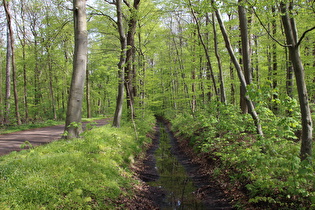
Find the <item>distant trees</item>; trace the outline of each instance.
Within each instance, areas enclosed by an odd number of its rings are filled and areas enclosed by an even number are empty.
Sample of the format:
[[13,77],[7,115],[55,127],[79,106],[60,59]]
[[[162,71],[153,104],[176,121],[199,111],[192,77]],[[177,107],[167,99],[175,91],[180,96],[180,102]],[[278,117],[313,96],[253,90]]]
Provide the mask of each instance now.
[[[236,57],[233,48],[232,48],[230,40],[224,25],[221,16],[220,11],[217,9],[215,12],[225,43],[227,49],[237,72],[241,84],[241,88],[246,101],[246,104],[253,119],[255,123],[257,132],[259,135],[263,137],[263,131],[262,129],[260,120],[255,108],[254,104],[252,100],[247,94],[247,89],[248,81],[246,81],[246,77],[244,75],[243,70]],[[245,62],[250,62],[248,56],[248,45],[249,44],[245,43],[242,45],[244,45],[242,49],[243,51],[247,51],[247,53],[243,53],[243,57],[247,58],[243,60],[247,61]],[[243,66],[247,66],[247,71],[250,71],[249,67],[249,63],[245,63],[247,64]],[[246,32],[242,35],[244,36],[248,36]],[[242,41],[247,43],[247,39],[246,39]]]
[[[302,160],[311,155],[311,147],[312,125],[310,100],[307,89],[313,93],[315,89],[313,84],[314,73],[310,63],[314,63],[314,58],[310,57],[310,47],[315,40],[309,35],[315,27],[310,22],[314,9],[313,5],[307,1],[302,3],[298,7],[294,7],[293,3],[282,3],[270,1],[251,2],[239,0],[237,5],[227,2],[218,4],[214,1],[195,1],[191,0],[181,1],[174,0],[171,4],[161,4],[169,11],[168,18],[164,19],[165,36],[170,38],[163,40],[168,55],[152,56],[152,60],[154,71],[161,79],[160,86],[162,90],[157,94],[162,94],[169,99],[163,99],[163,107],[178,112],[185,112],[197,110],[212,104],[215,98],[211,96],[223,95],[224,88],[216,85],[225,81],[231,85],[232,89],[227,89],[225,100],[227,104],[234,104],[236,94],[246,99],[248,110],[251,115],[259,134],[268,138],[275,134],[277,129],[273,129],[267,126],[270,115],[279,118],[286,118],[291,121],[293,111],[295,120],[301,114],[302,137],[301,156]],[[296,110],[294,106],[297,94],[300,102],[300,111]],[[213,14],[217,14],[218,24],[214,21],[209,21],[209,17]],[[220,26],[223,36],[216,36],[216,26]],[[292,69],[295,73],[296,85],[294,88]],[[235,80],[234,72],[238,72],[239,80]],[[295,23],[295,19],[301,20],[305,19],[310,20]],[[297,129],[296,125],[290,124],[290,129]],[[238,85],[242,85],[241,91],[234,88]],[[222,10],[224,18],[220,18],[219,10]],[[298,38],[298,29],[302,32],[300,40]],[[302,59],[306,59],[307,65],[302,65]],[[221,55],[217,61],[211,58]],[[300,138],[297,131],[295,138]],[[211,39],[216,40],[212,46]],[[199,72],[198,78],[194,75]]]
[[8,3],[7,0],[3,0],[3,4],[6,16],[7,22],[7,46],[6,73],[6,111],[7,113],[4,119],[5,124],[9,123],[10,103],[11,89],[10,91],[11,86],[10,81],[11,83],[11,72],[12,70],[14,96],[15,106],[16,123],[19,125],[21,124],[20,114],[19,107],[19,102],[17,88],[17,82],[15,56],[15,49],[14,45],[15,45],[13,28],[12,17],[9,5],[9,1]]
[[[113,125],[119,127],[123,116],[132,119],[149,109],[159,114],[179,112],[196,116],[199,110],[207,109],[211,106],[237,106],[244,98],[247,105],[240,109],[244,114],[249,113],[259,135],[269,139],[278,134],[282,128],[287,128],[291,131],[285,138],[298,138],[298,130],[302,128],[302,136],[301,159],[311,155],[312,125],[311,113],[314,108],[310,102],[315,100],[314,69],[314,27],[313,22],[314,6],[311,1],[301,1],[297,7],[294,3],[271,1],[245,1],[223,2],[204,0],[141,1],[137,0],[108,0],[91,3],[87,2],[87,18],[89,25],[89,61],[82,66],[89,64],[81,78],[87,73],[86,97],[81,98],[84,81],[80,82],[78,107],[84,105],[82,111],[89,116],[102,115],[114,115]],[[11,38],[1,34],[0,60],[1,64],[1,124],[5,121],[18,123],[18,116],[8,113],[16,113],[19,108],[21,122],[27,122],[46,119],[65,119],[68,98],[74,91],[69,89],[71,76],[71,65],[78,54],[74,53],[72,18],[66,1],[10,0],[12,33],[14,41],[15,61],[4,61],[5,52],[11,53],[12,47],[5,45]],[[283,118],[286,124],[282,121],[273,128],[269,126],[271,120]],[[16,81],[15,86],[11,67],[15,63]],[[68,127],[72,122],[79,123],[78,118],[66,122]],[[6,70],[5,63],[9,64],[12,72]],[[300,101],[300,111],[296,105],[296,98]],[[16,86],[16,97],[10,97],[14,90]],[[9,26],[6,20],[0,19],[2,23]],[[217,112],[218,118],[225,113]],[[3,6],[9,1],[2,0]],[[12,106],[22,102],[22,106]],[[74,137],[80,130],[74,132]],[[299,123],[294,122],[301,118]]]
[[[1,34],[1,40],[7,40],[14,39],[14,67],[10,61],[10,66],[11,72],[7,74],[12,81],[5,82],[5,74],[1,71],[1,89],[3,94],[6,88],[12,92],[12,97],[8,100],[1,100],[1,106],[5,107],[5,103],[13,104],[3,113],[7,113],[8,117],[1,118],[1,123],[12,124],[24,123],[29,122],[48,119],[64,119],[65,113],[65,107],[68,91],[68,87],[70,75],[69,68],[71,62],[68,58],[72,53],[71,44],[72,46],[72,28],[69,29],[69,11],[65,10],[64,2],[23,0],[13,0],[9,1],[1,2],[3,6],[9,6],[11,28],[12,36],[7,38]],[[6,47],[1,43],[0,51],[9,50],[13,47]],[[1,13],[5,15],[4,7],[1,6]],[[3,62],[0,69],[4,69]],[[2,23],[4,24],[4,19],[1,19]],[[2,99],[6,98],[1,95]],[[5,25],[1,26],[5,29]]]

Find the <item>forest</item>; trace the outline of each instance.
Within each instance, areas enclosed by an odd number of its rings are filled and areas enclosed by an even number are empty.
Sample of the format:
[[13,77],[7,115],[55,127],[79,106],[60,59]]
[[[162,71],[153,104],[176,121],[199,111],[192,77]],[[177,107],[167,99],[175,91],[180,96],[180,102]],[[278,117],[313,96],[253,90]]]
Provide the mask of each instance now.
[[[246,195],[246,202],[252,205],[272,209],[310,209],[315,207],[315,171],[314,154],[312,150],[315,100],[315,2],[311,0],[168,0],[73,0],[2,0],[0,10],[0,126],[3,130],[8,127],[41,122],[50,120],[66,122],[64,136],[71,138],[81,136],[81,118],[110,117],[112,126],[116,129],[135,133],[135,141],[142,145],[146,140],[140,141],[155,123],[154,115],[169,120],[176,137],[187,140],[195,153],[214,162],[213,176],[226,180],[230,184],[222,183],[232,195],[236,189]],[[86,196],[85,205],[93,200],[94,207],[102,198]],[[234,201],[233,206],[242,208],[242,203]],[[6,205],[7,201],[0,201],[0,205]]]

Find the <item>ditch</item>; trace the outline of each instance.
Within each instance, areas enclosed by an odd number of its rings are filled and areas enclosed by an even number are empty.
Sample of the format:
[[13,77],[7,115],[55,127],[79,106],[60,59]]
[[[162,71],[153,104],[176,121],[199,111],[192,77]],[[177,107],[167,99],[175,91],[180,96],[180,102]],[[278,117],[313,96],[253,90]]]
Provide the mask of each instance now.
[[140,174],[140,178],[148,184],[149,188],[149,197],[156,205],[158,209],[166,210],[183,209],[195,210],[214,209],[233,209],[229,203],[221,190],[215,183],[208,174],[202,173],[200,169],[203,168],[198,164],[194,163],[189,156],[185,154],[184,150],[180,146],[173,134],[170,130],[166,121],[159,119],[156,125],[156,133],[151,146],[147,151],[147,156],[143,162],[144,166],[144,170]]

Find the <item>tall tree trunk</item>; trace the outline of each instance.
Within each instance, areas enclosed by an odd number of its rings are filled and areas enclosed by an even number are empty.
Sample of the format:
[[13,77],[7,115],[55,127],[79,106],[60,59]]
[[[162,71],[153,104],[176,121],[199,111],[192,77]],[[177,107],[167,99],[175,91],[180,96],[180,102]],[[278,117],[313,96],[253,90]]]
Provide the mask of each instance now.
[[6,62],[6,84],[5,103],[5,109],[4,124],[9,124],[10,122],[10,108],[11,104],[10,100],[11,98],[11,63],[12,65],[11,58],[12,58],[11,55],[12,54],[11,49],[11,44],[9,36],[9,29],[7,29],[7,43]]
[[[251,84],[252,80],[251,61],[250,56],[248,28],[247,14],[245,8],[242,4],[244,3],[244,0],[238,0],[239,3],[238,8],[238,12],[240,25],[241,41],[242,62],[243,66],[244,74],[246,82],[247,85]],[[241,103],[241,108],[243,113],[247,113],[248,111],[247,103],[245,100],[245,103]],[[241,102],[245,97],[246,91],[242,85],[241,88]]]
[[217,101],[219,99],[219,95],[218,91],[214,74],[210,57],[208,50],[201,33],[200,24],[195,14],[195,12],[192,7],[191,1],[189,0],[190,7],[191,13],[196,24],[198,36],[202,46],[205,54],[206,56],[207,63],[207,67],[209,72],[209,76],[211,77]]
[[34,116],[34,120],[36,120],[40,117],[39,114],[39,109],[38,107],[41,101],[41,96],[40,81],[40,77],[41,71],[39,67],[39,58],[38,39],[36,30],[35,28],[33,33],[34,37],[34,55],[35,59],[34,76],[34,101],[35,109]]
[[42,97],[41,92],[41,85],[40,87],[41,79],[41,70],[39,66],[40,57],[39,46],[40,46],[39,39],[38,31],[39,25],[38,27],[37,19],[35,15],[32,15],[30,21],[30,30],[33,36],[33,52],[34,64],[33,83],[33,101],[34,107],[32,108],[34,115],[30,118],[34,118],[32,120],[36,121],[40,116],[40,111],[39,107],[41,100]]
[[23,99],[24,109],[25,116],[24,117],[25,122],[28,122],[29,118],[28,103],[27,82],[28,83],[27,75],[26,60],[26,53],[25,48],[26,44],[25,42],[25,38],[23,38],[22,54],[23,64],[23,91],[24,95]]
[[124,74],[125,76],[124,67],[126,59],[126,51],[127,45],[126,38],[124,30],[123,22],[122,5],[122,0],[116,0],[117,24],[119,33],[121,49],[120,55],[120,59],[118,65],[118,93],[116,101],[116,107],[113,122],[113,126],[116,127],[120,127],[121,125],[121,120],[123,107],[124,91]]
[[302,119],[302,138],[300,156],[302,160],[312,156],[312,121],[310,108],[308,99],[308,95],[305,80],[304,67],[301,60],[299,47],[297,39],[297,30],[295,24],[295,20],[289,16],[293,6],[291,2],[290,4],[282,2],[280,4],[282,16],[281,16],[283,24],[287,42],[289,46],[289,52],[295,75],[296,80],[301,112]]
[[[137,49],[138,55],[138,62],[140,70],[139,75],[139,89],[140,107],[143,109],[145,109],[145,101],[144,103],[146,92],[145,93],[146,70],[146,65],[147,63],[145,59],[146,58],[144,53],[143,50],[142,36],[141,33],[138,33],[138,51]],[[138,27],[140,30],[141,32],[141,25],[138,21]],[[143,111],[143,115],[144,117],[144,113]]]
[[90,93],[90,85],[89,72],[87,67],[86,72],[86,102],[87,116],[85,117],[90,118],[92,117],[91,112],[91,108]]
[[53,68],[52,63],[50,50],[50,46],[47,46],[46,50],[48,57],[48,66],[49,82],[49,89],[51,100],[52,110],[51,110],[53,114],[53,119],[56,120],[57,120],[56,105],[55,97],[54,93],[53,82]]
[[191,99],[191,107],[192,113],[195,113],[197,105],[196,96],[196,82],[195,84],[196,76],[196,34],[195,29],[192,34],[192,39],[194,40],[191,49],[193,53],[191,71],[191,80],[192,78],[191,90],[192,94]]
[[67,111],[65,128],[66,138],[78,137],[82,131],[81,119],[82,115],[82,105],[85,79],[86,75],[87,59],[87,32],[86,9],[86,0],[74,0],[73,3],[74,25],[75,44],[73,62],[73,71],[68,103]]
[[[255,49],[255,62],[254,60],[255,65],[255,69],[256,77],[254,77],[255,79],[255,81],[259,87],[260,82],[259,69],[259,60],[258,45],[258,36],[255,36],[253,37]],[[254,71],[253,72],[254,74]]]
[[[225,44],[228,51],[230,55],[232,61],[237,71],[238,75],[242,88],[244,88],[245,92],[247,90],[246,88],[247,84],[241,67],[235,55],[232,47],[226,30],[222,20],[221,15],[218,9],[216,9],[215,12],[221,31],[224,38]],[[254,121],[256,128],[258,134],[263,137],[263,133],[259,118],[257,113],[256,112],[253,102],[251,100],[248,95],[245,94],[245,97],[249,111]]]
[[286,56],[286,89],[287,95],[291,98],[293,98],[293,67],[291,61],[290,56],[288,52],[288,51],[287,47],[285,50]]
[[14,39],[12,24],[12,18],[9,7],[8,2],[5,0],[3,0],[3,3],[6,15],[7,20],[7,24],[9,31],[9,39],[11,51],[11,63],[13,84],[13,88],[15,105],[15,109],[16,121],[18,125],[21,125],[21,120],[19,110],[19,104],[17,86],[16,71],[15,58]]
[[5,111],[3,107],[4,107],[4,104],[3,104],[5,96],[4,97],[3,86],[3,75],[5,75],[5,73],[3,71],[3,55],[0,51],[0,108],[1,106],[0,111],[0,125],[3,125],[4,121],[4,111]]
[[134,82],[135,84],[135,79],[136,75],[135,70],[133,63],[136,54],[135,47],[135,36],[138,19],[138,17],[137,13],[139,8],[140,0],[134,0],[133,4],[132,6],[125,2],[129,8],[130,14],[130,18],[128,22],[127,43],[126,61],[125,74],[125,85],[126,89],[127,105],[128,110],[130,119],[135,119],[134,100],[136,89]]
[[[234,69],[233,66],[232,61],[231,59],[229,67],[230,71],[230,81],[231,79],[230,88],[231,100],[231,104],[236,105],[236,86],[234,81],[235,79]],[[232,16],[231,14],[228,14],[228,20],[231,21],[233,17]],[[230,25],[229,30],[232,30],[232,28]]]
[[25,1],[23,0],[20,1],[21,5],[21,11],[20,15],[22,19],[22,38],[20,38],[20,40],[22,48],[22,52],[23,70],[23,94],[24,114],[24,121],[27,123],[29,119],[28,102],[27,84],[28,82],[27,74],[26,61],[26,35],[25,18]]
[[214,44],[215,54],[217,59],[219,71],[220,87],[220,97],[221,101],[223,104],[227,104],[226,97],[224,81],[223,74],[222,66],[221,62],[221,58],[219,54],[218,45],[217,32],[215,22],[215,15],[216,14],[212,13],[212,24],[213,24]]
[[[277,51],[277,46],[276,42],[273,42],[272,47],[271,53],[272,55],[272,88],[275,89],[278,87],[277,74],[278,76],[278,70]],[[273,94],[273,98],[272,109],[274,113],[277,113],[278,111],[278,103],[275,101],[278,99],[278,95],[277,94]],[[277,33],[277,26],[276,21],[275,19],[272,22],[272,36],[275,37]],[[275,18],[276,13],[276,9],[275,6],[272,6],[272,11],[274,18]]]

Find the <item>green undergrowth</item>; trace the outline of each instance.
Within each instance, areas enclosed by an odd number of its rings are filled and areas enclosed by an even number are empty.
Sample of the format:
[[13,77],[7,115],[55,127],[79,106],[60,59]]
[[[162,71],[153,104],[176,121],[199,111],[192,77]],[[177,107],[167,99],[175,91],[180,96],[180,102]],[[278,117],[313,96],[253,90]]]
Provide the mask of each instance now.
[[178,131],[177,135],[190,140],[191,145],[197,153],[205,154],[216,163],[213,173],[218,177],[225,173],[228,178],[231,186],[246,193],[248,197],[247,203],[250,203],[255,206],[273,209],[306,209],[315,208],[315,173],[314,164],[310,163],[312,159],[301,162],[299,157],[300,147],[300,143],[294,134],[301,128],[299,122],[299,116],[282,117],[276,116],[268,109],[259,109],[265,134],[265,138],[259,138],[255,133],[255,129],[253,121],[250,116],[241,114],[231,106],[215,105],[208,110],[199,111],[193,115],[176,113],[176,116],[172,115],[168,116],[172,123],[174,131]]
[[128,123],[119,128],[114,128],[109,125],[98,127],[84,133],[82,138],[69,140],[61,140],[42,146],[19,152],[14,152],[8,155],[0,157],[0,209],[112,209],[117,207],[115,203],[120,196],[131,196],[132,192],[132,185],[136,183],[129,168],[136,155],[142,151],[142,145],[149,140],[146,135],[152,128],[154,124],[154,117],[148,117],[137,122],[138,136],[137,140],[133,127]]

